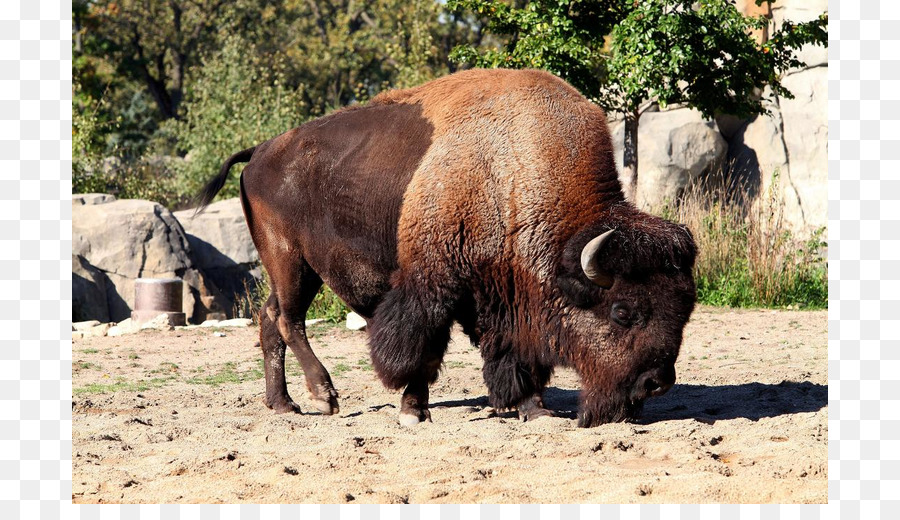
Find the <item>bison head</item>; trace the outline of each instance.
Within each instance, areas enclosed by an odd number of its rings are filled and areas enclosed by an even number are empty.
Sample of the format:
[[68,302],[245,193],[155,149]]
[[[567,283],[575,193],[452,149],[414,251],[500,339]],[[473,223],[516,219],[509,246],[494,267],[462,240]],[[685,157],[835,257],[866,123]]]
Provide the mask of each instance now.
[[696,248],[688,228],[637,211],[632,206],[620,206],[597,223],[580,231],[569,240],[564,253],[557,282],[565,301],[561,319],[561,356],[580,373],[583,385],[579,415],[579,426],[589,427],[608,422],[621,421],[639,416],[646,398],[661,395],[673,386],[676,377],[674,365],[679,352],[684,328],[695,305],[696,291],[691,271],[695,260]]

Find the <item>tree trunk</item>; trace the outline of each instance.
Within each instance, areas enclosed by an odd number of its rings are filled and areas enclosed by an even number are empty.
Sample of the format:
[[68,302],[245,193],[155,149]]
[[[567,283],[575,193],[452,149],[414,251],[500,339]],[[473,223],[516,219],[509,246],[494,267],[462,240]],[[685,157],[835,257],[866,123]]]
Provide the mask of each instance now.
[[625,114],[624,127],[623,166],[623,171],[625,178],[630,179],[630,183],[627,187],[625,195],[628,200],[636,204],[637,202],[638,178],[638,124],[639,114],[637,109]]

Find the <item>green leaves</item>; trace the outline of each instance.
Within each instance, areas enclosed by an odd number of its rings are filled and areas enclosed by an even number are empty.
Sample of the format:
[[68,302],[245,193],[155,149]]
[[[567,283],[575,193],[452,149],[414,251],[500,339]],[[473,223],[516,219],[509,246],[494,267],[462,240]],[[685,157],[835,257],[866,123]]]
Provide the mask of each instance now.
[[776,95],[789,96],[789,92],[781,86],[780,78],[786,71],[803,65],[796,53],[802,45],[827,45],[827,13],[813,21],[799,24],[786,23],[763,45],[758,44],[751,32],[768,27],[769,21],[763,17],[748,17],[741,14],[730,0],[605,0],[536,0],[519,9],[497,0],[449,0],[446,6],[453,11],[470,10],[487,17],[489,31],[509,37],[504,47],[481,51],[471,46],[457,47],[450,56],[456,61],[482,67],[543,68],[562,77],[610,111],[633,112],[643,101],[652,100],[663,106],[680,102],[696,108],[708,117],[722,112],[745,117],[766,111],[756,92],[769,85]]
[[565,79],[590,98],[599,94],[602,81],[605,76],[603,54],[605,39],[617,17],[617,13],[627,2],[584,0],[546,0],[528,3],[524,8],[515,8],[497,0],[449,0],[446,8],[457,13],[466,10],[481,14],[488,20],[487,31],[509,37],[503,48],[482,50],[470,45],[456,47],[450,56],[451,60],[480,67],[537,68],[548,70]]

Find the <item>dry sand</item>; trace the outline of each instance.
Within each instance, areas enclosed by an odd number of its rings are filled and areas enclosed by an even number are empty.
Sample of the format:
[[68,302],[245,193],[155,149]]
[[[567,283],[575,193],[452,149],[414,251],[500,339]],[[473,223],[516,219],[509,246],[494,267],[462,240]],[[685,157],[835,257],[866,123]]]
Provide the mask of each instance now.
[[77,503],[164,503],[301,502],[324,503],[527,503],[656,502],[823,503],[827,501],[827,312],[738,311],[699,307],[690,321],[677,367],[678,383],[667,395],[648,401],[640,421],[580,429],[575,426],[578,380],[572,370],[558,370],[546,394],[546,404],[562,416],[523,423],[512,413],[496,413],[488,407],[478,351],[456,330],[441,375],[431,392],[433,422],[406,429],[397,423],[399,394],[382,388],[368,363],[365,334],[327,325],[315,325],[310,332],[312,346],[328,368],[341,395],[339,416],[321,416],[309,405],[299,367],[293,358],[288,364],[289,389],[305,413],[276,416],[261,403],[264,389],[256,328],[215,330],[195,329],[74,340],[73,347],[73,501]]

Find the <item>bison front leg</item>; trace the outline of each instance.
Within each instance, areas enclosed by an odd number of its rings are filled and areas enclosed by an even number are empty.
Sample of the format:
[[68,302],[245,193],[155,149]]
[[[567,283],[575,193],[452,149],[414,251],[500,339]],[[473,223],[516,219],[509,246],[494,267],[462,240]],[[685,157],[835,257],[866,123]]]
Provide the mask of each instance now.
[[370,350],[374,369],[385,386],[394,389],[405,388],[401,401],[400,423],[409,427],[432,418],[428,409],[429,385],[436,381],[441,363],[448,343],[451,320],[448,307],[440,302],[429,300],[428,295],[405,290],[398,287],[388,292],[369,322]]
[[518,355],[513,346],[505,344],[501,339],[491,339],[491,335],[486,335],[487,343],[482,342],[482,354],[484,358],[483,374],[485,383],[489,390],[489,399],[492,406],[498,409],[509,409],[516,408],[522,421],[528,421],[547,416],[554,416],[553,412],[544,408],[542,397],[544,389],[552,372],[551,368],[535,363],[526,362]]

